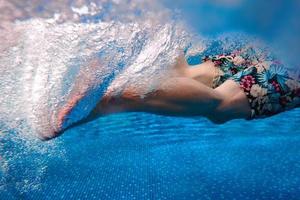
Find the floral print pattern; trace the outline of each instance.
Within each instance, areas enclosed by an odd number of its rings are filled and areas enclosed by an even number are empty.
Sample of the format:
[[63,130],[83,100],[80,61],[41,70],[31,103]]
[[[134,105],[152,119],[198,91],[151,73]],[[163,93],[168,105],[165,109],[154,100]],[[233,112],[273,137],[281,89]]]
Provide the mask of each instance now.
[[287,69],[278,61],[267,53],[268,51],[255,49],[254,47],[248,46],[234,52],[228,55],[206,56],[203,61],[211,60],[215,63],[215,67],[219,68],[221,72],[215,80],[213,87],[217,87],[227,80],[230,79],[238,83],[245,93],[249,101],[251,109],[251,114],[250,119],[267,117],[278,113],[287,110],[300,106],[300,82],[299,76]]

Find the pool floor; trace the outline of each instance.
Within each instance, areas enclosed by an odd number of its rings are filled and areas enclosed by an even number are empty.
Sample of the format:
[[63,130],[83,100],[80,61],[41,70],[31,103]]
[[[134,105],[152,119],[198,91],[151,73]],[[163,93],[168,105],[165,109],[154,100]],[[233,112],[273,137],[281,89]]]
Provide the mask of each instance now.
[[[121,114],[104,117],[96,121],[68,131],[65,135],[50,143],[43,143],[46,147],[54,144],[58,145],[50,154],[36,154],[32,151],[22,158],[10,162],[6,176],[7,180],[6,185],[1,187],[0,199],[114,199],[144,200],[175,199],[181,200],[206,199],[299,199],[300,193],[300,132],[299,128],[300,118],[300,110],[296,110],[267,119],[249,122],[241,120],[230,122],[224,125],[215,125],[201,118],[193,119],[165,117],[139,113]],[[28,179],[25,187],[23,178]]]

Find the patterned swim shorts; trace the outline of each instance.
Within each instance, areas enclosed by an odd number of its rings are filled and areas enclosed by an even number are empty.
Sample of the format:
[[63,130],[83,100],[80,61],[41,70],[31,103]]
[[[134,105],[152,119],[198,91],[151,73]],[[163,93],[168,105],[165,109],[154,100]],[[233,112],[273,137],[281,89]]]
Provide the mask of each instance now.
[[205,61],[212,60],[220,73],[215,77],[213,87],[217,87],[227,80],[233,80],[238,83],[245,93],[248,99],[251,110],[251,114],[250,119],[257,118],[263,118],[300,106],[300,78],[298,74],[293,71],[286,68],[278,61],[272,57],[268,55],[263,51],[259,52],[252,47],[249,46],[226,55],[208,56],[202,59]]

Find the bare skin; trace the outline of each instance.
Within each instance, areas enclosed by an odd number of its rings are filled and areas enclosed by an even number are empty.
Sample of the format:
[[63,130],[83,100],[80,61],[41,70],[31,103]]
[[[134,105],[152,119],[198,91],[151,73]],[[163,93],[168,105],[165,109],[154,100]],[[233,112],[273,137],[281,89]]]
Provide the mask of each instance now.
[[[245,94],[238,84],[231,80],[227,81],[215,89],[211,88],[213,78],[215,74],[213,70],[215,65],[211,62],[206,62],[190,68],[184,59],[180,58],[174,68],[176,71],[175,75],[162,82],[157,89],[142,99],[134,88],[127,88],[120,97],[114,97],[108,91],[87,118],[71,126],[70,128],[93,120],[100,116],[120,112],[147,112],[161,115],[176,116],[184,116],[188,117],[197,116],[203,116],[218,124],[224,123],[230,120],[242,118],[248,118],[250,114],[250,109],[248,101]],[[59,126],[61,127],[66,117],[84,96],[85,92],[81,92],[73,97],[63,109],[58,113]],[[65,130],[47,136],[43,136],[42,139],[50,139],[59,135]]]
[[189,67],[184,59],[180,59],[175,67],[178,72],[177,76],[171,77],[163,82],[161,84],[153,93],[149,94],[144,98],[140,98],[138,94],[132,88],[127,88],[119,99],[112,99],[108,92],[103,99],[96,107],[94,111],[96,113],[107,114],[118,112],[128,112],[132,111],[137,112],[148,112],[162,115],[185,116],[189,117],[196,116],[202,116],[206,117],[215,123],[224,123],[232,119],[247,118],[250,116],[250,110],[249,103],[245,94],[238,84],[230,80],[227,81],[217,88],[213,89],[211,87],[214,74],[211,69],[215,66],[212,62],[206,62],[193,68]]

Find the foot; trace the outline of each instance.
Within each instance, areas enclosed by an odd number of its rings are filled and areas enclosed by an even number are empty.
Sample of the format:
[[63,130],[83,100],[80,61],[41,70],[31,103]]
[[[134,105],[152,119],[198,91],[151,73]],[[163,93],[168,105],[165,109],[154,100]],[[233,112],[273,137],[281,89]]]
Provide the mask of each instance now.
[[49,140],[54,138],[62,134],[68,127],[64,127],[65,122],[68,120],[68,116],[83,97],[85,95],[83,94],[77,94],[79,95],[75,95],[58,113],[57,118],[54,118],[53,121],[56,122],[56,126],[52,126],[51,130],[46,130],[40,131],[39,136],[41,140]]
[[84,94],[80,94],[82,93],[75,95],[59,112],[57,117],[59,130],[61,130],[65,129],[64,124],[68,119],[67,117],[78,104],[80,100],[84,97]]

